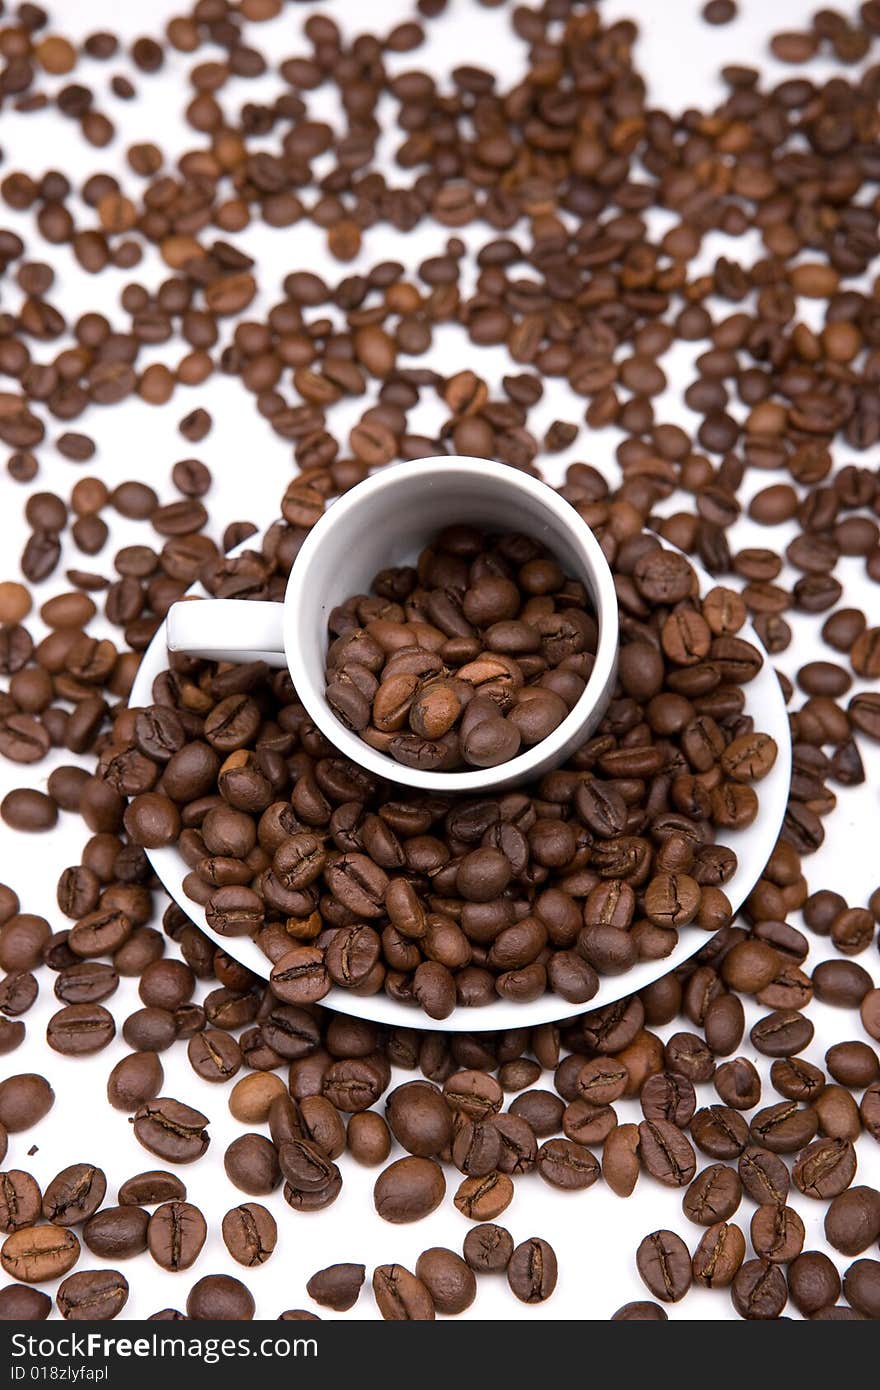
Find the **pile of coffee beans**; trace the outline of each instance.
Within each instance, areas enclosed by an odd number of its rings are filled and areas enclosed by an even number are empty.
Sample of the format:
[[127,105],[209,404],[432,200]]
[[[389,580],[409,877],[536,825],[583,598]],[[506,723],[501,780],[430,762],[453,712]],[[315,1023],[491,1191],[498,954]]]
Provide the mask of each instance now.
[[[223,1154],[227,1179],[243,1197],[218,1224],[230,1261],[252,1270],[296,1240],[265,1203],[279,1190],[291,1220],[337,1201],[349,1162],[376,1166],[375,1210],[390,1228],[452,1205],[469,1226],[461,1246],[374,1268],[369,1282],[383,1318],[427,1318],[466,1310],[482,1277],[503,1273],[515,1298],[537,1304],[554,1293],[557,1259],[547,1240],[495,1224],[523,1184],[676,1194],[694,1238],[657,1224],[633,1255],[651,1300],[624,1305],[615,1318],[660,1318],[694,1286],[723,1289],[739,1317],[878,1317],[880,1194],[857,1166],[880,1136],[880,995],[874,970],[880,890],[863,904],[805,880],[802,860],[821,846],[837,792],[865,781],[859,742],[880,739],[880,629],[846,594],[850,575],[880,581],[880,477],[861,457],[878,442],[876,293],[864,279],[879,251],[876,142],[880,5],[825,10],[770,44],[776,58],[804,69],[768,88],[754,67],[728,65],[717,109],[668,114],[651,102],[633,57],[636,26],[566,0],[510,8],[525,67],[514,82],[469,63],[440,78],[401,64],[447,7],[429,0],[387,33],[346,36],[331,15],[308,13],[300,52],[255,46],[256,26],[282,15],[281,0],[199,0],[157,39],[140,38],[127,59],[110,33],[69,42],[37,4],[20,4],[0,28],[3,98],[21,114],[50,108],[98,152],[116,133],[101,105],[150,94],[151,75],[186,54],[191,150],[162,151],[149,137],[127,147],[125,176],[5,169],[0,199],[23,232],[1,228],[0,427],[10,485],[27,488],[21,574],[0,582],[0,755],[46,781],[9,790],[0,813],[13,829],[40,833],[78,812],[91,838],[58,882],[58,918],[48,921],[0,884],[0,1052],[20,1048],[38,991],[52,978],[59,1006],[46,1027],[45,1067],[0,1080],[0,1218],[0,1317],[45,1318],[53,1306],[66,1318],[119,1316],[130,1289],[116,1265],[134,1257],[186,1275],[187,1295],[157,1318],[252,1318],[256,1300],[244,1279],[198,1270],[209,1224],[175,1172],[104,1175],[74,1135],[44,1191],[22,1164],[58,1087],[118,1034],[130,1050],[108,1075],[107,1100],[160,1165],[212,1163],[211,1115],[166,1090],[162,1054],[181,1046],[198,1078],[230,1087],[230,1112],[245,1128]],[[146,710],[126,707],[139,660],[171,605],[198,579],[212,595],[279,600],[296,553],[330,499],[385,464],[450,452],[489,457],[534,474],[563,451],[561,495],[593,529],[614,572],[622,626],[620,685],[601,731],[540,785],[474,803],[399,796],[346,762],[308,721],[286,674],[174,658]],[[243,390],[298,466],[266,534],[233,558],[255,525],[209,517],[210,470],[195,456],[168,462],[175,501],[140,478],[107,484],[86,474],[54,493],[39,478],[52,451],[79,471],[97,447],[73,422],[131,400],[178,409],[180,437],[195,448],[214,422],[188,395],[216,374]],[[549,986],[572,1004],[590,1000],[598,976],[668,955],[682,926],[707,932],[692,961],[616,1004],[541,1028],[479,1034],[376,1027],[319,1008],[330,982],[387,992],[440,1018],[456,1004],[534,998]],[[776,755],[746,697],[762,654],[739,634],[749,617],[772,656],[803,640],[808,656],[781,685],[790,708],[794,769],[784,830],[736,921],[722,891],[736,863],[724,835],[756,819],[758,782]],[[152,926],[158,887],[143,849],[176,843],[189,862],[188,890],[221,935],[253,934],[274,966],[267,986],[172,907]],[[52,258],[64,246],[86,272],[135,269],[154,246],[169,274],[124,286],[118,313],[64,312]],[[248,250],[250,225],[286,228],[308,218],[345,273],[292,269],[282,282]],[[352,1309],[369,1272],[354,1260],[301,1278],[317,1306]],[[665,419],[666,352],[701,344],[684,396],[693,430]],[[385,228],[435,232],[437,249],[414,266],[370,258]],[[813,1055],[812,999],[847,1019],[827,1054]],[[80,55],[130,66],[99,93],[76,78]],[[284,88],[276,98],[237,104],[236,86],[275,67]],[[433,347],[457,330],[470,365],[449,375],[431,366]],[[575,458],[584,422],[593,459],[613,427],[617,471]],[[117,1021],[110,1005],[123,977],[137,977],[142,1007]],[[116,518],[150,528],[145,540],[104,555]],[[573,693],[590,644],[546,671]],[[740,517],[773,529],[769,546],[736,548]],[[688,562],[662,541],[701,561],[716,587],[701,593]],[[342,116],[338,130],[313,108],[334,89]],[[826,1250],[805,1248],[814,1210],[823,1212]],[[814,53],[841,65],[830,81],[809,75]],[[727,23],[736,7],[711,3],[706,20]],[[378,164],[379,140],[394,147],[395,169]],[[726,237],[726,254],[705,260],[714,233]],[[107,1267],[76,1269],[83,1246]]]
[[[185,658],[153,684],[154,706],[120,710],[100,754],[98,773],[105,791],[132,798],[121,816],[132,845],[148,848],[176,845],[190,868],[183,889],[205,909],[207,924],[223,938],[251,934],[272,964],[271,981],[277,997],[292,1005],[318,1002],[334,985],[418,1005],[432,1018],[501,998],[528,1002],[552,988],[567,1002],[583,1004],[595,996],[601,975],[620,975],[640,961],[663,959],[675,948],[682,928],[714,932],[730,923],[731,908],[723,889],[737,867],[736,855],[716,838],[751,825],[759,814],[757,784],[774,767],[778,748],[745,711],[747,685],[762,667],[762,652],[738,634],[747,616],[737,592],[716,585],[703,598],[691,563],[642,530],[621,545],[615,564],[622,592],[631,595],[615,697],[599,729],[561,768],[521,791],[471,798],[412,793],[382,781],[340,755],[310,721],[288,678],[258,662],[226,668]],[[443,678],[440,652],[411,644],[408,625],[422,638],[424,625],[385,617],[340,633],[331,646],[330,698],[354,708],[374,686],[373,709],[402,683],[420,732],[402,736],[404,746],[445,750],[515,720],[520,702],[503,719],[498,710],[531,688],[565,715],[570,706],[549,687],[518,687],[525,659],[485,652],[460,667],[454,682]],[[564,610],[557,665],[547,676],[577,699],[590,673],[585,630]],[[134,925],[120,902],[111,924],[94,898],[72,932],[114,935]],[[464,551],[483,544],[478,534],[457,527],[442,543]],[[431,729],[429,719],[461,714],[460,731]],[[438,564],[465,562],[437,547]],[[525,555],[531,543],[518,536],[507,541]],[[249,563],[248,553],[227,563],[229,572]],[[379,637],[394,644],[401,637],[386,663]],[[455,590],[450,581],[441,592],[451,609]],[[198,710],[188,693],[200,689]]]
[[354,595],[331,612],[328,624],[331,640],[327,655],[327,700],[339,720],[372,747],[410,768],[429,770],[496,767],[547,738],[571,712],[587,686],[599,633],[584,584],[568,577],[545,548],[525,535],[487,536],[475,528],[461,525],[445,529],[419,556],[418,565],[382,570],[372,581],[370,594]]

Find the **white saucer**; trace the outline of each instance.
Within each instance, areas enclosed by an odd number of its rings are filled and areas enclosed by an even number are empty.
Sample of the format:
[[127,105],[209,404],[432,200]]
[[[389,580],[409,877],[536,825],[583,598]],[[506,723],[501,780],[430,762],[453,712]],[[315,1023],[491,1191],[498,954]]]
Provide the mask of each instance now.
[[[584,1005],[572,1005],[551,992],[528,1004],[502,1000],[480,1007],[458,1007],[444,1020],[429,1019],[420,1009],[395,1002],[383,992],[365,997],[334,986],[320,1002],[323,1007],[390,1025],[445,1031],[482,1031],[535,1026],[593,1011],[642,989],[681,965],[708,942],[708,935],[694,926],[681,929],[676,949],[664,959],[641,962],[621,976],[601,977],[597,994]],[[744,687],[746,694],[745,712],[753,715],[757,728],[773,737],[779,750],[775,765],[759,786],[760,809],[756,822],[745,830],[724,832],[720,840],[737,854],[738,868],[724,890],[735,912],[742,904],[760,876],[778,836],[787,805],[791,768],[791,747],[789,725],[784,699],[771,662],[752,626],[747,622],[738,634],[764,652],[765,660],[760,673]],[[202,907],[187,898],[182,885],[189,868],[177,850],[169,847],[146,851],[155,871],[170,895],[197,926],[228,953],[257,975],[267,979],[270,963],[250,937],[222,937],[208,926]],[[145,652],[129,697],[130,707],[152,705],[152,682],[168,667],[164,623]],[[704,594],[717,583],[690,556]],[[259,534],[229,553],[259,546]],[[206,596],[202,586],[196,583],[187,593]]]

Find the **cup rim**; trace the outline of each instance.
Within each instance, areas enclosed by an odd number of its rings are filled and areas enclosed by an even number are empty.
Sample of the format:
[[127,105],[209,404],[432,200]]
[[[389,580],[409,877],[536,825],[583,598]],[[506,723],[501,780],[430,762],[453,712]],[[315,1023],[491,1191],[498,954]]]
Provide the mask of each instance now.
[[[617,597],[609,565],[591,529],[570,504],[545,482],[502,463],[465,456],[444,455],[389,465],[346,492],[328,508],[306,537],[291,569],[284,601],[283,624],[284,647],[299,698],[321,732],[351,761],[385,781],[425,792],[474,795],[526,782],[560,756],[609,689],[616,666],[619,632]],[[429,771],[408,767],[379,752],[342,724],[327,703],[324,689],[316,685],[305,663],[294,672],[289,656],[297,651],[297,621],[305,603],[313,601],[305,595],[311,565],[321,547],[330,541],[332,528],[359,506],[365,497],[388,491],[414,478],[457,472],[460,476],[487,477],[538,502],[564,526],[579,550],[596,587],[596,615],[599,633],[593,669],[582,695],[567,716],[549,736],[496,767],[446,771]]]

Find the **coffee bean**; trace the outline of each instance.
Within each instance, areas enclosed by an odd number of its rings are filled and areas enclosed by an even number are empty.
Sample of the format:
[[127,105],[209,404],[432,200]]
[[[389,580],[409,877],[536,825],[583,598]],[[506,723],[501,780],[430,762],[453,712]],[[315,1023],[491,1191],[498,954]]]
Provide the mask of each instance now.
[[11,1169],[0,1174],[0,1230],[7,1234],[26,1226],[30,1226],[38,1220],[42,1211],[42,1196],[38,1185],[31,1175],[20,1170]]
[[222,1226],[223,1239],[232,1257],[245,1266],[252,1267],[262,1264],[269,1258],[277,1242],[277,1229],[274,1217],[266,1208],[256,1203],[245,1203],[228,1211],[223,1219]]
[[359,1296],[365,1277],[365,1269],[363,1265],[342,1263],[333,1265],[319,1271],[310,1278],[307,1284],[307,1291],[313,1300],[338,1312],[343,1312],[353,1307]]
[[604,1144],[602,1160],[602,1175],[608,1185],[617,1196],[624,1197],[631,1195],[638,1179],[640,1168],[638,1155],[639,1145],[638,1127],[633,1124],[616,1125],[609,1134]]
[[732,1286],[732,1298],[735,1309],[743,1319],[762,1320],[779,1318],[784,1308],[788,1297],[785,1278],[777,1266],[759,1258],[747,1261],[741,1267],[734,1278]]
[[421,1219],[440,1204],[445,1193],[445,1181],[441,1168],[429,1158],[409,1157],[396,1161],[383,1171],[374,1187],[374,1203],[380,1216],[394,1223],[402,1223]]
[[14,829],[27,832],[38,832],[51,829],[56,825],[58,812],[54,801],[44,793],[28,788],[22,788],[8,793],[0,803],[0,815],[4,821]]
[[811,977],[816,997],[823,1002],[843,1007],[855,1007],[861,1004],[872,988],[872,979],[868,972],[855,962],[844,960],[827,960],[816,966]]
[[207,1238],[207,1225],[199,1209],[184,1200],[172,1200],[159,1205],[150,1217],[147,1232],[147,1245],[154,1260],[163,1268],[175,1271],[188,1268],[195,1262]]
[[8,1077],[0,1083],[0,1124],[11,1133],[16,1133],[34,1126],[50,1112],[55,1100],[54,1092],[46,1079],[38,1075],[28,1073]]
[[48,1225],[19,1227],[8,1236],[0,1249],[0,1264],[9,1276],[25,1283],[40,1283],[59,1278],[72,1268],[79,1258],[80,1244],[75,1234],[69,1229]]
[[72,1226],[80,1224],[95,1213],[103,1200],[106,1190],[106,1177],[102,1170],[91,1165],[81,1163],[65,1168],[48,1184],[43,1195],[42,1210],[44,1218],[60,1226]]
[[464,1260],[450,1250],[435,1247],[421,1253],[416,1264],[416,1275],[429,1291],[436,1310],[446,1315],[455,1315],[462,1312],[473,1303],[477,1291],[475,1275]]
[[636,1259],[639,1274],[651,1293],[663,1302],[677,1302],[683,1298],[691,1286],[692,1279],[691,1258],[683,1240],[672,1231],[659,1230],[644,1238],[638,1248]]
[[428,1289],[420,1279],[400,1265],[386,1265],[375,1268],[372,1280],[373,1294],[383,1320],[435,1320],[434,1304]]
[[110,1269],[82,1271],[69,1276],[60,1284],[56,1294],[56,1303],[62,1317],[69,1320],[105,1321],[116,1318],[127,1302],[129,1293],[128,1281],[118,1271]]
[[409,1153],[422,1157],[432,1157],[442,1152],[451,1141],[453,1133],[452,1114],[439,1091],[423,1082],[413,1082],[398,1088],[389,1094],[386,1104],[386,1114],[389,1126],[394,1136]]
[[118,1200],[121,1205],[131,1205],[149,1206],[176,1200],[184,1201],[186,1197],[186,1187],[176,1175],[160,1170],[150,1170],[126,1180],[119,1188]]
[[266,1195],[276,1189],[281,1180],[281,1172],[274,1143],[261,1134],[254,1133],[240,1136],[229,1145],[224,1156],[224,1167],[231,1182],[242,1191],[255,1196]]
[[764,1147],[774,1153],[784,1153],[795,1152],[804,1147],[814,1138],[818,1126],[814,1110],[799,1107],[795,1102],[785,1101],[757,1112],[752,1119],[750,1131],[753,1142]]
[[44,918],[15,911],[5,920],[0,938],[0,965],[6,971],[32,970],[41,963],[43,950],[47,943],[50,935],[49,925]]
[[875,1241],[880,1233],[880,1194],[875,1189],[865,1186],[855,1186],[847,1189],[832,1199],[825,1216],[824,1227],[826,1237],[833,1248],[849,1256],[862,1253]]
[[147,1231],[150,1218],[144,1210],[135,1204],[105,1208],[91,1216],[85,1223],[82,1234],[84,1243],[97,1257],[105,1259],[119,1259],[130,1258],[147,1249]]
[[655,1304],[649,1301],[634,1301],[621,1306],[611,1317],[611,1321],[638,1321],[642,1320],[651,1321],[663,1321],[668,1320],[668,1316],[659,1304]]
[[683,1209],[686,1216],[697,1224],[708,1226],[725,1221],[734,1214],[740,1204],[743,1187],[740,1177],[732,1168],[716,1163],[702,1170],[692,1181],[683,1200]]
[[351,1115],[348,1125],[346,1139],[348,1150],[356,1161],[367,1166],[375,1166],[384,1162],[390,1152],[391,1138],[387,1126],[381,1116],[369,1111]]
[[824,1253],[817,1251],[804,1251],[790,1263],[787,1273],[789,1294],[793,1303],[806,1318],[816,1312],[835,1303],[841,1291],[841,1279],[833,1263]]
[[864,1089],[880,1077],[880,1061],[875,1050],[859,1039],[835,1044],[826,1052],[825,1061],[830,1073],[835,1080],[853,1089]]
[[789,1190],[790,1183],[788,1170],[780,1158],[774,1153],[756,1146],[745,1149],[739,1159],[738,1170],[744,1189],[751,1199],[759,1205],[773,1202],[780,1203],[784,1202]]
[[107,1089],[108,1100],[114,1108],[132,1113],[158,1095],[164,1082],[164,1072],[158,1057],[154,1052],[147,1050],[130,1054],[120,1060],[113,1069],[108,1080]]
[[111,1042],[115,1034],[115,1024],[110,1013],[99,1004],[71,1004],[55,1013],[49,1021],[46,1032],[47,1041],[54,1050],[65,1055],[76,1056],[88,1055],[102,1049]]
[[758,1207],[752,1218],[750,1231],[753,1248],[758,1256],[774,1264],[787,1263],[800,1253],[803,1246],[805,1231],[800,1217],[792,1208],[785,1205],[771,1204]]
[[709,1288],[730,1286],[743,1263],[746,1248],[744,1235],[737,1225],[719,1222],[708,1227],[695,1250],[692,1262],[693,1281]]
[[583,1145],[567,1139],[553,1139],[545,1142],[538,1151],[537,1166],[539,1174],[553,1186],[568,1190],[581,1190],[593,1185],[599,1178],[599,1166],[589,1149]]
[[494,1171],[485,1175],[466,1178],[460,1185],[455,1195],[454,1202],[459,1211],[470,1220],[483,1223],[492,1221],[508,1207],[513,1197],[514,1189],[510,1177],[500,1171]]
[[676,1187],[686,1186],[694,1176],[696,1164],[693,1150],[688,1140],[674,1124],[664,1120],[646,1121],[639,1123],[639,1154],[643,1166],[650,1175],[665,1185]]
[[880,1261],[869,1259],[860,1259],[849,1266],[844,1275],[843,1284],[843,1291],[850,1304],[866,1318],[876,1319],[880,1308]]
[[463,1250],[464,1258],[468,1265],[477,1273],[501,1272],[506,1270],[513,1252],[513,1241],[508,1231],[504,1228],[492,1223],[484,1223],[471,1228],[464,1237]]
[[557,1271],[555,1250],[539,1236],[532,1236],[516,1247],[507,1266],[507,1282],[520,1302],[546,1302],[556,1288]]
[[789,1057],[803,1050],[811,1041],[813,1034],[813,1026],[810,1021],[797,1012],[788,1010],[779,1010],[759,1020],[751,1029],[750,1036],[753,1045],[764,1055],[774,1057]]
[[23,1321],[41,1321],[46,1319],[51,1311],[52,1301],[50,1297],[41,1291],[22,1284],[12,1283],[0,1290],[0,1321],[18,1322]]
[[187,1298],[186,1309],[188,1317],[197,1321],[244,1321],[254,1319],[255,1303],[253,1296],[244,1284],[229,1275],[205,1275],[193,1285]]
[[134,1134],[145,1148],[166,1161],[180,1163],[193,1162],[204,1154],[210,1141],[206,1129],[208,1118],[196,1110],[169,1097],[147,1101],[139,1107],[134,1116]]

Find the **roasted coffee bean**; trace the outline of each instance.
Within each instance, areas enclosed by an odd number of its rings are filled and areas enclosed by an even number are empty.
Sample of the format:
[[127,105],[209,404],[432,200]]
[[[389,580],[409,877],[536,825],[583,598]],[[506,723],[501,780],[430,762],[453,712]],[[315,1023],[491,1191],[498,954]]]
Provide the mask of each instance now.
[[69,1320],[103,1321],[116,1318],[128,1301],[129,1285],[124,1276],[115,1269],[81,1271],[67,1277],[60,1285],[56,1294],[56,1303],[62,1317]]
[[849,1266],[844,1275],[843,1284],[843,1291],[851,1306],[866,1318],[876,1319],[880,1310],[880,1261],[869,1259],[861,1259]]
[[790,1057],[802,1051],[810,1042],[814,1032],[812,1023],[801,1014],[790,1010],[779,1010],[759,1020],[751,1029],[750,1036],[753,1045],[764,1055],[774,1057]]
[[477,1284],[473,1271],[460,1256],[449,1250],[434,1246],[420,1255],[416,1264],[416,1275],[429,1291],[436,1310],[446,1315],[458,1315],[472,1304],[476,1296]]
[[394,1223],[403,1223],[421,1219],[437,1207],[445,1194],[446,1185],[442,1170],[432,1159],[421,1157],[409,1157],[396,1161],[383,1171],[374,1187],[374,1204],[381,1218]]
[[841,1293],[841,1280],[836,1268],[827,1255],[818,1251],[804,1251],[790,1263],[787,1273],[789,1294],[798,1311],[808,1318],[821,1309],[833,1305]]
[[341,1263],[330,1266],[313,1274],[307,1284],[307,1291],[313,1300],[338,1312],[348,1311],[357,1301],[365,1276],[365,1266],[358,1264]]
[[642,1121],[639,1126],[639,1153],[642,1165],[648,1173],[666,1186],[679,1187],[686,1186],[694,1176],[696,1165],[693,1149],[685,1135],[671,1122],[659,1119]]
[[422,1157],[432,1157],[441,1153],[451,1142],[453,1135],[452,1113],[438,1090],[426,1082],[411,1082],[399,1087],[390,1093],[386,1102],[386,1118],[393,1135],[409,1153]]
[[229,1252],[238,1263],[251,1267],[263,1264],[271,1255],[277,1242],[277,1227],[274,1217],[265,1207],[256,1203],[245,1203],[228,1211],[223,1219],[222,1226],[223,1239]]
[[102,1170],[89,1164],[76,1164],[62,1170],[48,1185],[43,1195],[42,1210],[44,1218],[60,1226],[72,1226],[79,1225],[95,1213],[103,1200],[106,1190],[106,1177]]
[[826,1200],[835,1197],[845,1190],[851,1183],[856,1171],[856,1153],[850,1140],[825,1138],[808,1145],[799,1155],[792,1171],[792,1177],[795,1184],[804,1195]]
[[107,1207],[93,1215],[85,1222],[82,1235],[83,1241],[92,1253],[103,1259],[120,1259],[131,1258],[147,1249],[147,1230],[150,1219],[148,1213],[137,1205],[123,1205],[116,1207]]
[[390,1153],[391,1139],[387,1126],[382,1117],[371,1111],[366,1111],[351,1115],[346,1134],[346,1142],[348,1150],[356,1161],[367,1166],[375,1166],[384,1162]]
[[744,1151],[749,1139],[749,1126],[737,1111],[724,1106],[710,1105],[696,1112],[691,1121],[691,1134],[698,1147],[712,1158],[729,1159],[737,1157]]
[[207,1225],[199,1209],[184,1200],[172,1200],[157,1207],[149,1219],[147,1242],[150,1253],[155,1261],[163,1268],[174,1271],[189,1268],[196,1260],[207,1238]]
[[784,1276],[777,1266],[759,1258],[747,1261],[741,1267],[734,1278],[732,1286],[732,1298],[735,1309],[743,1319],[764,1320],[779,1318],[787,1302],[787,1289]]
[[204,1080],[211,1082],[226,1082],[236,1075],[241,1065],[241,1050],[237,1042],[227,1034],[214,1029],[207,1029],[196,1033],[190,1038],[187,1050],[189,1060],[196,1074]]
[[825,1214],[824,1227],[826,1237],[833,1248],[848,1256],[860,1254],[873,1244],[880,1234],[880,1193],[868,1186],[852,1186],[833,1198]]
[[792,1207],[775,1203],[758,1207],[751,1220],[750,1232],[753,1248],[759,1257],[775,1264],[787,1263],[801,1252],[805,1234],[803,1223]]
[[187,1298],[186,1309],[189,1318],[199,1321],[242,1321],[254,1319],[255,1302],[252,1294],[242,1282],[228,1275],[205,1275],[193,1285]]
[[553,1139],[545,1142],[538,1151],[537,1168],[540,1175],[553,1186],[568,1190],[581,1190],[593,1185],[599,1178],[599,1165],[590,1151],[583,1145],[567,1139]]
[[51,1311],[52,1301],[50,1297],[40,1290],[21,1284],[11,1283],[0,1289],[0,1321],[16,1322],[27,1321],[41,1321],[46,1319]]
[[789,1172],[782,1160],[774,1153],[756,1146],[750,1146],[739,1156],[738,1171],[745,1191],[750,1198],[759,1205],[771,1203],[784,1203],[790,1187]]
[[49,1113],[56,1097],[46,1078],[35,1074],[27,1073],[8,1077],[0,1082],[0,1123],[10,1133],[16,1133],[34,1126]]
[[34,1223],[39,1219],[42,1209],[42,1197],[39,1187],[30,1174],[19,1170],[11,1169],[0,1174],[0,1230],[7,1234]]
[[740,1204],[743,1188],[741,1180],[735,1170],[717,1162],[702,1170],[691,1183],[683,1200],[683,1209],[686,1216],[697,1224],[706,1226],[725,1221],[736,1212]]
[[10,1277],[24,1283],[40,1283],[56,1279],[67,1273],[79,1259],[80,1244],[72,1230],[51,1225],[19,1227],[7,1236],[0,1250],[0,1264]]
[[651,1293],[663,1302],[679,1302],[691,1287],[692,1279],[691,1257],[683,1241],[673,1231],[661,1230],[646,1236],[638,1247],[636,1258],[639,1274]]
[[646,1120],[666,1120],[680,1128],[687,1126],[693,1117],[696,1107],[696,1094],[692,1083],[684,1076],[669,1072],[659,1072],[647,1079],[641,1089],[640,1102]]
[[621,1306],[611,1317],[611,1321],[667,1321],[668,1317],[661,1305],[646,1301],[634,1301]]
[[180,1178],[173,1174],[160,1170],[150,1170],[126,1180],[119,1188],[118,1199],[120,1205],[134,1205],[149,1206],[176,1200],[186,1200],[186,1188]]
[[638,1127],[634,1124],[622,1124],[612,1129],[604,1143],[602,1159],[602,1176],[607,1184],[617,1196],[624,1197],[631,1195],[637,1183],[640,1169],[639,1160],[639,1136]]
[[465,1178],[459,1186],[454,1199],[455,1206],[468,1219],[479,1222],[491,1222],[509,1206],[514,1194],[514,1188],[510,1177],[500,1171],[494,1171],[485,1175]]
[[146,1102],[138,1108],[134,1118],[134,1134],[145,1148],[166,1161],[180,1163],[192,1162],[201,1157],[208,1147],[209,1137],[206,1131],[208,1119],[197,1110],[170,1098],[161,1098]]
[[546,1301],[553,1293],[557,1282],[558,1271],[555,1253],[549,1243],[538,1237],[530,1237],[513,1250],[506,1271],[509,1286],[517,1298],[526,1303],[537,1303]]
[[281,1176],[277,1150],[272,1142],[262,1134],[250,1133],[241,1136],[230,1144],[224,1155],[224,1165],[226,1173],[233,1185],[250,1195],[267,1195],[279,1185]]
[[69,966],[62,970],[56,978],[54,990],[57,998],[66,1004],[97,1003],[111,996],[119,986],[119,976],[117,970],[113,967],[97,961],[85,961],[81,963]]
[[18,972],[5,976],[0,982],[0,1014],[15,1018],[27,1012],[36,1000],[39,988],[36,978],[28,972]]
[[807,1101],[817,1098],[825,1088],[826,1078],[820,1069],[800,1058],[786,1058],[775,1061],[771,1068],[771,1081],[777,1092],[789,1099]]
[[383,1320],[435,1320],[435,1311],[433,1301],[425,1284],[416,1276],[400,1265],[385,1265],[376,1267],[372,1279],[373,1294]]
[[491,1273],[502,1272],[507,1269],[514,1249],[512,1237],[506,1229],[493,1223],[484,1223],[471,1228],[464,1237],[463,1252],[466,1263],[477,1273]]
[[113,1069],[107,1082],[107,1094],[109,1102],[114,1108],[132,1113],[159,1094],[164,1082],[164,1071],[156,1053],[148,1050],[130,1054],[120,1060]]
[[794,1101],[784,1101],[761,1110],[752,1117],[750,1131],[753,1142],[777,1154],[796,1152],[807,1145],[815,1136],[818,1122],[814,1110],[800,1107]]
[[734,1224],[720,1222],[710,1226],[705,1232],[694,1253],[692,1261],[693,1281],[706,1287],[728,1287],[732,1283],[744,1260],[746,1247],[744,1237],[739,1227]]
[[761,1098],[761,1080],[756,1068],[747,1058],[739,1057],[723,1064],[717,1070],[713,1079],[715,1088],[724,1104],[732,1109],[744,1111],[754,1108]]
[[557,1133],[561,1126],[565,1102],[551,1092],[540,1090],[528,1090],[517,1096],[510,1104],[510,1113],[523,1118],[527,1121],[536,1137],[543,1138]]

